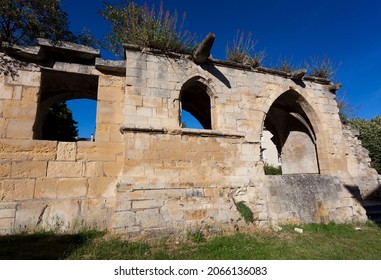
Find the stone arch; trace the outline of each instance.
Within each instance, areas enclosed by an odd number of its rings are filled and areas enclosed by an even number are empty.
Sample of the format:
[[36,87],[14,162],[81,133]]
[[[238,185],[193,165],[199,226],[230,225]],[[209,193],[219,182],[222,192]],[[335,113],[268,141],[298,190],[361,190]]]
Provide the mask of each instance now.
[[276,147],[282,163],[282,168],[283,174],[314,173],[320,173],[318,154],[318,146],[319,120],[315,111],[305,97],[293,89],[289,89],[278,96],[269,107],[265,116],[263,124],[263,129],[269,130],[273,136],[271,140]]
[[41,74],[41,85],[38,108],[34,126],[33,128],[34,134],[34,139],[43,139],[42,134],[43,123],[44,123],[46,114],[48,110],[53,104],[74,99],[84,99],[97,100],[98,84],[98,76],[57,71],[47,70],[43,70]]
[[182,110],[186,110],[188,112],[197,119],[204,129],[212,129],[213,120],[212,109],[214,106],[214,93],[211,89],[210,84],[207,80],[200,76],[196,76],[189,79],[185,82],[181,88],[179,97],[180,105],[179,121],[181,125],[182,119]]

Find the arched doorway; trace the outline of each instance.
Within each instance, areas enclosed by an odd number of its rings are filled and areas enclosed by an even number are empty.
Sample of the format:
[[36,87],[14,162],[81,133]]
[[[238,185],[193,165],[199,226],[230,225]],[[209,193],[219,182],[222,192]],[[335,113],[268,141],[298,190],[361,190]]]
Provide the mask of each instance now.
[[306,100],[300,94],[293,90],[288,90],[278,97],[273,103],[267,113],[264,123],[264,128],[271,132],[272,136],[271,140],[276,147],[279,156],[281,160],[283,174],[299,174],[304,173],[315,174],[320,173],[319,168],[316,143],[316,135],[308,115],[308,111],[312,111],[312,109]]

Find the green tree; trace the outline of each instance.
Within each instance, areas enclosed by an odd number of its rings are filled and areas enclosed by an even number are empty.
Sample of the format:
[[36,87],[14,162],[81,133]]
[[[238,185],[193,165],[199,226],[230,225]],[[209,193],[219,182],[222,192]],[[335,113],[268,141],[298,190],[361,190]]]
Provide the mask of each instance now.
[[183,29],[183,23],[185,18],[184,14],[182,23],[179,24],[177,12],[172,13],[163,10],[162,2],[157,10],[153,5],[150,9],[146,4],[143,6],[139,6],[133,1],[128,0],[123,3],[119,2],[113,5],[106,3],[104,5],[104,10],[99,13],[110,22],[112,30],[110,34],[106,36],[106,41],[104,42],[105,48],[109,49],[119,56],[123,56],[123,50],[122,45],[126,43],[131,44],[159,49],[165,51],[183,52],[188,53],[192,51],[196,45],[194,39],[195,36]]
[[356,119],[350,120],[351,127],[358,129],[360,133],[360,140],[362,141],[362,145],[369,151],[369,155],[371,159],[371,166],[376,169],[379,174],[381,174],[381,115],[370,120]]
[[6,41],[11,44],[31,45],[36,43],[36,39],[40,37],[50,39],[54,41],[64,40],[67,41],[76,41],[77,37],[73,33],[69,31],[69,27],[67,15],[61,8],[59,0],[0,0],[0,33],[2,41]]
[[73,118],[71,110],[67,106],[66,102],[61,102],[53,105],[49,108],[44,121],[42,129],[42,138],[46,140],[69,141],[75,141],[78,135],[77,122]]

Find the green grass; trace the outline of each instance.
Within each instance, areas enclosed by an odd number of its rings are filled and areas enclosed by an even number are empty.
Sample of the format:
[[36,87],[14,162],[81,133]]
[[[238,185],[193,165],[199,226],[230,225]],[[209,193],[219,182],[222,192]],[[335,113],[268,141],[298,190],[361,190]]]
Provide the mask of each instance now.
[[[158,241],[133,242],[91,231],[72,235],[56,235],[48,233],[30,235],[4,236],[0,238],[0,259],[135,259],[143,260],[147,259],[197,259],[214,260],[233,259],[237,260],[244,259],[285,260],[314,260],[325,259],[329,260],[362,259],[381,259],[381,228],[371,223],[356,225],[349,224],[339,225],[332,223],[328,224],[314,224],[298,226],[305,231],[301,234],[294,231],[294,226],[286,226],[279,232],[260,230],[254,230],[250,233],[239,233],[229,236],[219,236],[207,239],[203,242],[199,242],[193,238],[182,241],[176,241],[169,237],[164,237]],[[354,230],[357,225],[362,230]]]

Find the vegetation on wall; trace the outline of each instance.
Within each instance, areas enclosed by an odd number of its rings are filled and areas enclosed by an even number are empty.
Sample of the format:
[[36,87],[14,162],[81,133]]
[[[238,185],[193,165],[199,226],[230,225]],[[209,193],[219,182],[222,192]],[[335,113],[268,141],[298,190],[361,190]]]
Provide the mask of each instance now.
[[236,202],[233,198],[233,201],[235,205],[237,210],[244,219],[246,223],[250,223],[253,222],[254,218],[253,219],[253,214],[250,208],[246,205],[244,201]]
[[305,65],[308,70],[310,75],[315,77],[327,79],[332,79],[333,77],[336,73],[339,66],[334,63],[332,59],[325,57],[321,58],[317,57],[311,57],[310,60],[305,62]]
[[282,175],[282,170],[281,166],[275,166],[265,163],[264,165],[264,169],[265,175]]
[[114,52],[117,56],[122,56],[123,52],[122,45],[126,43],[168,51],[187,53],[191,53],[196,45],[195,40],[195,35],[184,29],[185,13],[179,23],[178,16],[177,12],[164,11],[162,2],[157,10],[155,6],[149,7],[145,3],[144,6],[139,6],[133,1],[125,1],[127,2],[114,4],[105,3],[104,8],[100,13],[104,18],[110,22],[112,30],[111,34],[106,36],[106,46]]
[[363,147],[364,147],[369,151],[369,155],[371,159],[371,167],[377,170],[378,173],[381,174],[381,115],[370,120],[358,119],[353,119],[349,121],[352,127],[359,130],[360,134],[359,138],[362,142]]
[[248,33],[246,38],[244,32],[240,32],[238,29],[236,36],[231,44],[227,44],[226,52],[228,61],[249,65],[255,68],[261,66],[264,58],[265,58],[265,52],[261,51],[259,52],[255,51],[255,46],[256,44],[252,38],[252,33]]

